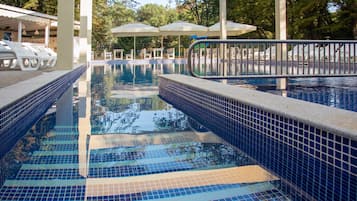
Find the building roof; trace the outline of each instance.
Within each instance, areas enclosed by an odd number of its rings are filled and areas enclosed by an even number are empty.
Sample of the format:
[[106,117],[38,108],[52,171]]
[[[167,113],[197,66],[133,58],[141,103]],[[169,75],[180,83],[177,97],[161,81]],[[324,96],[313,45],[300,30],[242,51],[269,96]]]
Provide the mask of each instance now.
[[[57,25],[58,17],[37,12],[16,7],[0,4],[0,30],[7,31],[17,31],[19,22],[22,21],[23,25],[23,28],[27,31],[32,31],[40,29],[44,29],[46,25],[50,24],[52,28],[53,27],[57,27]],[[79,30],[79,25],[81,24],[77,21],[75,21],[74,25],[76,30]]]

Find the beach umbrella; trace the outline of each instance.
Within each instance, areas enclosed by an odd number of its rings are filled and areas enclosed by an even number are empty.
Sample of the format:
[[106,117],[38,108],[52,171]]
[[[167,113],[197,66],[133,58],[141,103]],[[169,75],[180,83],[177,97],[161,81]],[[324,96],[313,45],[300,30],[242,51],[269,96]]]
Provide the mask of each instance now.
[[208,30],[208,28],[204,26],[199,25],[190,23],[183,21],[177,21],[160,27],[159,28],[160,34],[164,36],[172,35],[174,36],[178,36],[179,38],[179,57],[180,55],[180,49],[181,43],[180,39],[181,35],[201,35],[201,36],[206,34]]
[[155,27],[141,23],[128,23],[130,24],[125,24],[111,29],[111,31],[114,36],[121,37],[134,37],[134,59],[136,56],[136,37],[141,36],[155,36],[159,35],[159,29]]
[[[227,21],[227,35],[232,36],[242,35],[243,34],[254,31],[256,30],[256,26],[245,24],[238,23],[230,21]],[[209,27],[207,35],[210,36],[220,36],[220,24],[219,22]]]

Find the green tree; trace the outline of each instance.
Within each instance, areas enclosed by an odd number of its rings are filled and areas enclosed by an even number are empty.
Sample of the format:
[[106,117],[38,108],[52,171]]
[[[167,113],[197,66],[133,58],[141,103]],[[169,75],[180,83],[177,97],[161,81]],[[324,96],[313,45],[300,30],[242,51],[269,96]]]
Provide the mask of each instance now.
[[209,26],[217,22],[219,18],[219,1],[217,0],[177,0],[176,2],[178,6],[178,8],[180,15],[180,19],[202,25]]
[[175,11],[171,9],[168,9],[163,6],[155,4],[146,4],[138,9],[137,14],[137,19],[139,22],[143,22],[150,25],[157,27],[170,23],[178,19]]
[[274,6],[274,0],[237,0],[235,1],[231,1],[227,2],[227,18],[230,20],[241,23],[249,24],[257,26],[257,31],[252,33],[246,34],[253,38],[274,38],[274,22],[275,18],[274,11],[275,7]]
[[22,8],[28,0],[0,0],[0,3],[3,4],[13,6]]
[[333,26],[334,38],[343,39],[357,39],[357,1],[355,0],[334,0],[332,3],[337,9],[336,13],[333,15],[335,15],[334,22]]
[[107,2],[107,0],[93,0],[93,13],[92,18],[93,16],[92,27],[93,31],[92,32],[92,46],[94,50],[98,50],[101,51],[105,49],[110,47],[113,38],[111,33],[112,23]]
[[131,9],[130,9],[124,4],[120,2],[113,2],[108,8],[108,15],[110,16],[111,22],[111,23],[113,27],[118,26],[135,21],[135,11]]

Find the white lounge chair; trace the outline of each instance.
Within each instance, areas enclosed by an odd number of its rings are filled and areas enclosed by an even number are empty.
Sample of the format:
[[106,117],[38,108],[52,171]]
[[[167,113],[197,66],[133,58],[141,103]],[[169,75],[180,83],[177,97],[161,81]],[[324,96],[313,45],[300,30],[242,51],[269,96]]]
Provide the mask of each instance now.
[[21,70],[25,71],[38,70],[40,66],[39,58],[34,51],[22,44],[17,42],[13,42],[4,40],[3,42],[11,48],[11,50],[15,52],[17,58],[17,62],[16,66],[21,68]]
[[167,58],[170,59],[175,59],[175,48],[168,48],[166,51]]
[[4,45],[4,43],[0,41],[0,68],[5,68],[10,69],[15,67],[16,65],[16,56],[15,52],[10,49],[7,45]]
[[126,54],[126,55],[125,59],[128,60],[133,60],[134,58],[134,51],[135,50],[131,49],[129,54]]
[[40,68],[54,67],[53,66],[55,65],[57,58],[57,56],[50,48],[46,48],[40,44],[27,43],[23,43],[23,45],[27,47],[37,54],[40,64]]
[[114,60],[123,60],[123,58],[124,50],[122,49],[113,49],[113,54]]
[[103,55],[104,53],[104,60],[112,60],[112,53],[107,51],[105,48]]
[[357,61],[357,45],[347,44],[343,45],[342,44],[339,48],[339,57],[340,61],[348,62],[351,61]]
[[254,54],[254,58],[258,58],[264,60],[275,59],[276,55],[276,50],[277,52],[276,46],[271,46],[269,47],[263,51],[255,51],[255,49],[250,48],[242,50],[243,58],[243,59],[248,58],[250,59]]
[[156,59],[163,59],[163,48],[154,48],[153,51],[153,58]]
[[140,51],[140,55],[141,55],[143,59],[151,59],[152,57],[152,51],[149,50],[145,48]]
[[57,53],[55,52],[50,48],[39,47],[41,48],[39,49],[42,49],[47,52],[50,57],[49,63],[49,67],[54,67],[56,65],[57,59]]

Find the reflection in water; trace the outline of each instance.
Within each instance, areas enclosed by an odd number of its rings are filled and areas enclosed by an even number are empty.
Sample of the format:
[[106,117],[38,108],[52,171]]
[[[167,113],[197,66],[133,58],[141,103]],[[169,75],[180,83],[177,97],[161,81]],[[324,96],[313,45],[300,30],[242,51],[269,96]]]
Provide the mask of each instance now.
[[91,114],[91,98],[90,77],[87,73],[80,78],[78,85],[78,94],[79,98],[78,109],[78,130],[79,134],[78,139],[78,143],[79,163],[79,174],[85,178],[87,177],[88,173],[88,160],[87,162],[88,154],[88,147],[91,131],[90,112]]
[[[176,71],[175,65],[154,64],[150,65],[135,66],[133,65],[122,65],[110,67],[111,71],[106,71],[106,73],[95,73],[92,84],[95,101],[94,109],[95,113],[92,116],[92,123],[96,126],[91,129],[93,133],[139,133],[157,131],[184,130],[188,129],[187,122],[185,115],[165,103],[157,96],[158,92],[157,83],[158,78],[157,75],[164,73],[172,73]],[[177,70],[181,70],[181,66],[177,66]],[[94,72],[101,72],[101,70],[94,70]]]
[[238,150],[184,114],[161,100],[158,96],[158,74],[167,73],[182,73],[183,68],[177,65],[159,65],[134,66],[132,65],[93,67],[93,76],[82,76],[78,83],[78,107],[74,107],[74,117],[78,116],[78,133],[74,127],[58,127],[39,143],[39,150],[28,156],[24,165],[18,165],[19,171],[13,178],[8,179],[0,190],[0,200],[54,200],[128,200],[156,200],[160,198],[175,200],[207,200],[218,199],[227,200],[235,196],[241,196],[251,200],[269,198],[284,201],[286,197],[271,183],[279,179],[257,165],[244,153]]

